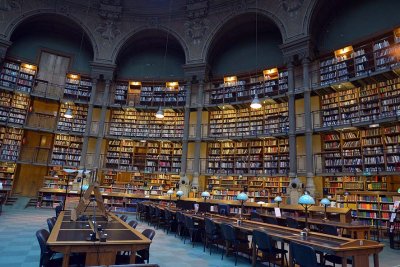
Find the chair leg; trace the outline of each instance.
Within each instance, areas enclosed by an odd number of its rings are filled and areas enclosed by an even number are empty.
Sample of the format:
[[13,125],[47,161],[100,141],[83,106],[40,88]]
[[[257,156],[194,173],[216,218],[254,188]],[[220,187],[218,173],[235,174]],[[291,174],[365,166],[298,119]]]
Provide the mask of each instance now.
[[203,251],[204,253],[206,248],[207,242],[207,237],[205,237],[204,244]]

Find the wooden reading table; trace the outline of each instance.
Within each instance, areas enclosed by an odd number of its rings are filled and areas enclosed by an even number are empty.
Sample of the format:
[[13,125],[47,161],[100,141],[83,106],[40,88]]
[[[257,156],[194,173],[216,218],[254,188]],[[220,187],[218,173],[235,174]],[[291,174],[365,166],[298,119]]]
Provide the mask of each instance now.
[[[229,223],[239,230],[247,233],[252,234],[253,230],[261,230],[265,231],[275,240],[287,243],[294,242],[300,243],[311,246],[318,251],[336,255],[343,258],[342,266],[347,266],[347,257],[352,257],[353,261],[353,267],[369,267],[369,255],[373,255],[374,259],[374,266],[379,267],[378,253],[382,251],[384,245],[377,242],[363,239],[356,239],[358,240],[318,233],[310,232],[308,237],[302,237],[300,234],[301,230],[246,220],[243,220],[241,224],[237,224],[237,219],[216,215],[208,216],[185,213],[187,216],[191,216],[195,219],[202,220],[207,217],[219,224],[224,223]],[[252,265],[256,266],[256,248],[253,244],[252,249]],[[289,250],[289,266],[293,267],[292,261],[293,262],[291,253]]]
[[97,225],[107,234],[107,238],[105,242],[95,241],[88,241],[86,240],[93,231],[93,224],[90,220],[80,221],[71,221],[71,214],[67,211],[61,212],[49,237],[47,243],[52,250],[64,254],[63,263],[63,267],[69,266],[69,257],[71,253],[86,253],[86,259],[85,266],[106,265],[111,265],[115,264],[116,255],[118,251],[127,251],[131,252],[130,263],[135,263],[136,251],[143,249],[149,248],[151,241],[112,213],[109,213],[111,220],[106,220],[106,218],[101,216],[96,216]]

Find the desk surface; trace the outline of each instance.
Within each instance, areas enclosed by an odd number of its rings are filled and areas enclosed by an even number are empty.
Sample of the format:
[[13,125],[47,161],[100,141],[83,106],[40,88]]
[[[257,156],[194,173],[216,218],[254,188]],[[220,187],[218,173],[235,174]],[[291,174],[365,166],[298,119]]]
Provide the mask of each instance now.
[[93,232],[94,227],[93,222],[88,220],[78,221],[71,221],[68,212],[61,212],[47,242],[51,247],[68,245],[72,246],[77,245],[104,245],[133,244],[148,245],[152,242],[147,238],[114,215],[110,214],[111,221],[109,221],[105,218],[100,216],[96,216],[96,221],[97,227],[102,229],[107,236],[106,242],[92,241],[87,241],[89,234]]

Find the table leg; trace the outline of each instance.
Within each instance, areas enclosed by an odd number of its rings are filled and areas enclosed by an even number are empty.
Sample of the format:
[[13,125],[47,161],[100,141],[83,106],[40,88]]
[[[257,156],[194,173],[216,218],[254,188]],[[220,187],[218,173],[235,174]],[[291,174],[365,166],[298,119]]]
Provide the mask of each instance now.
[[131,251],[130,259],[130,263],[133,264],[135,263],[136,259],[136,251]]
[[373,255],[374,261],[374,267],[379,267],[379,257],[378,253],[374,253]]
[[369,267],[369,259],[368,255],[357,255],[352,257],[353,261],[352,267]]
[[61,266],[66,267],[70,266],[69,265],[70,252],[69,254],[69,252],[65,253],[64,252],[63,261],[63,265]]
[[289,248],[289,267],[294,267],[293,261],[293,257],[292,252]]
[[256,265],[256,261],[257,257],[256,252],[256,246],[254,242],[252,244],[252,266],[255,267]]

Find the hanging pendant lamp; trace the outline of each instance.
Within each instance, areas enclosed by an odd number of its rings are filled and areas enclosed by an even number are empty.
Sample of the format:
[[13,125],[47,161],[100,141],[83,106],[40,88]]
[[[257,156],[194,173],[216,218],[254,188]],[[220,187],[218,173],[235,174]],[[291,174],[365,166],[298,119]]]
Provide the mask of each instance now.
[[260,109],[262,106],[261,102],[258,98],[257,93],[254,97],[254,98],[251,103],[250,107],[253,109]]
[[164,118],[164,112],[160,106],[159,108],[155,115],[157,117],[155,118],[162,119]]

